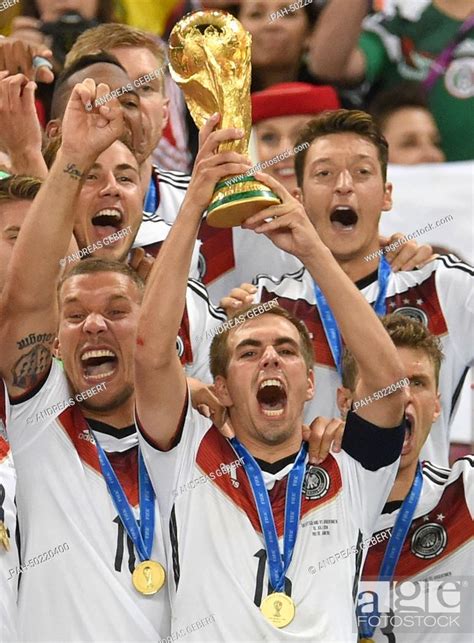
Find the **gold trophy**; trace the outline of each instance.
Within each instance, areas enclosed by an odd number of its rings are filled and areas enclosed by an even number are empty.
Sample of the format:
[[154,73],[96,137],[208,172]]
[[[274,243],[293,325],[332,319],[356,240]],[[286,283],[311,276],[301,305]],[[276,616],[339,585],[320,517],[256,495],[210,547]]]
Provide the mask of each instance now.
[[[220,128],[237,127],[245,131],[245,138],[220,144],[219,150],[233,150],[247,156],[251,125],[250,83],[251,79],[251,37],[238,20],[230,14],[216,10],[190,12],[174,26],[169,38],[169,52],[171,76],[183,91],[187,105],[198,128],[202,127],[209,117],[217,111],[221,114]],[[207,211],[207,222],[214,227],[230,227],[240,225],[245,219],[267,207],[280,203],[280,199],[265,185],[249,174],[225,178],[217,184]]]

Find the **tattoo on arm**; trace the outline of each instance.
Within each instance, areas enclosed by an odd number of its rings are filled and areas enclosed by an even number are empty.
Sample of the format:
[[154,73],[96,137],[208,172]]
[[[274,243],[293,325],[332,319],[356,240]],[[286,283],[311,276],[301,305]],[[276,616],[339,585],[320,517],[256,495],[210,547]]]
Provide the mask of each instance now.
[[38,344],[29,351],[21,356],[14,365],[12,369],[13,382],[13,386],[20,389],[27,390],[31,389],[39,383],[49,366],[51,358],[51,349],[42,344]]
[[68,173],[71,177],[72,178],[76,180],[81,180],[83,176],[83,173],[79,170],[75,164],[70,163],[65,167],[63,171],[64,173]]

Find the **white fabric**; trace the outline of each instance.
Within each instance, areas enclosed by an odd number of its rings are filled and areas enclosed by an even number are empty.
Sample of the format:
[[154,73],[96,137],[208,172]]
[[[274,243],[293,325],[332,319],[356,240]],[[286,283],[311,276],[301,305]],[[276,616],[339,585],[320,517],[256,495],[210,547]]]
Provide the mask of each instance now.
[[[172,631],[178,631],[187,624],[213,614],[215,622],[195,633],[189,633],[186,640],[198,642],[298,641],[307,643],[354,640],[355,629],[352,594],[356,566],[354,554],[327,570],[323,579],[315,579],[309,568],[319,556],[327,556],[356,542],[360,533],[369,538],[395,476],[398,461],[374,471],[369,471],[343,451],[328,458],[322,466],[330,479],[329,493],[333,488],[335,494],[319,500],[303,500],[302,516],[293,557],[287,573],[296,607],[296,618],[285,628],[277,631],[262,615],[257,604],[268,595],[268,567],[261,568],[265,554],[263,537],[238,502],[254,502],[245,482],[245,473],[241,466],[231,470],[225,466],[238,460],[238,456],[210,422],[188,407],[181,441],[175,448],[165,453],[154,449],[140,436],[141,448],[159,500],[167,545],[173,556],[168,557],[172,614]],[[266,485],[271,488],[288,470],[287,466],[278,475],[265,474]],[[202,481],[204,463],[215,458],[210,467],[216,471]],[[226,493],[223,483],[235,490]]]
[[[41,564],[30,565],[22,576],[19,597],[19,622],[21,641],[74,642],[81,641],[108,642],[153,642],[169,633],[169,609],[166,589],[151,597],[141,596],[132,585],[126,534],[119,543],[120,529],[116,511],[102,475],[81,458],[63,424],[64,414],[55,413],[46,420],[36,421],[41,411],[70,398],[66,376],[57,362],[53,361],[51,372],[40,391],[30,399],[12,406],[7,400],[6,426],[17,471],[17,501],[21,540],[21,557],[24,565],[36,557],[43,556]],[[156,505],[157,517],[152,559],[165,563],[158,509]],[[66,543],[70,549],[46,559],[43,554]],[[87,430],[80,433],[79,439],[87,446],[92,438]],[[123,552],[119,572],[115,568],[121,547]],[[135,515],[139,516],[138,507],[134,507]]]

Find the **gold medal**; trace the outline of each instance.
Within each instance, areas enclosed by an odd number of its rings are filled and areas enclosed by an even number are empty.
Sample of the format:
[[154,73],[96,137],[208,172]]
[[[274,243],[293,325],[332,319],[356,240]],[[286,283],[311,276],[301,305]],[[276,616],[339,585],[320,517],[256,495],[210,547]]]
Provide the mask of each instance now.
[[375,643],[373,638],[361,638],[360,640],[359,638],[359,643]]
[[140,563],[134,570],[132,576],[132,581],[134,586],[137,591],[145,595],[152,595],[158,592],[164,585],[166,578],[166,574],[162,565],[155,561],[147,560]]
[[295,605],[292,598],[281,592],[275,592],[266,597],[261,604],[260,609],[263,614],[270,623],[278,628],[283,628],[292,622],[295,615]]
[[3,522],[4,521],[0,521],[0,544],[6,552],[10,550],[10,543],[8,534],[7,529]]

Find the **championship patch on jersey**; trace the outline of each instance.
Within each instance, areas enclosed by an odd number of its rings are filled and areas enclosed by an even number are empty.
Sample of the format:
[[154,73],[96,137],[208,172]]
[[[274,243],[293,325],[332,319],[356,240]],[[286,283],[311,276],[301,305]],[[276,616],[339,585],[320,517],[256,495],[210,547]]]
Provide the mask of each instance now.
[[426,327],[428,326],[428,317],[424,311],[418,308],[407,306],[406,307],[402,307],[395,310],[393,314],[399,314],[408,317],[417,321],[421,323]]
[[435,523],[426,523],[418,528],[413,534],[411,541],[411,550],[413,554],[419,558],[426,559],[434,558],[441,554],[445,548],[447,543],[447,533],[445,529],[442,525]]
[[324,497],[328,492],[330,485],[330,479],[326,470],[317,466],[312,465],[307,468],[302,489],[303,493],[308,500],[318,499]]

